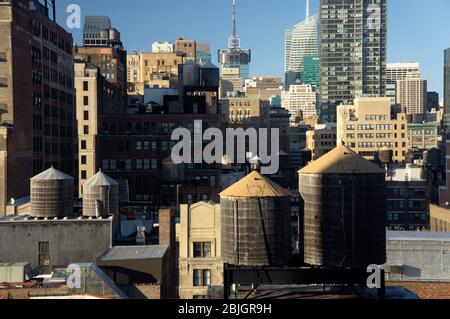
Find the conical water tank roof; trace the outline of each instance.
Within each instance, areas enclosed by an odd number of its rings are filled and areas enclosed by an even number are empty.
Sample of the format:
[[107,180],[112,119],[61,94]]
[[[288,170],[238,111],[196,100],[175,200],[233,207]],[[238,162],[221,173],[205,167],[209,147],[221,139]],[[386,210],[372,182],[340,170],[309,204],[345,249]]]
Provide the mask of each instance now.
[[114,180],[105,174],[100,170],[97,174],[93,176],[84,183],[85,188],[86,187],[95,186],[118,186],[118,183]]
[[290,192],[269,179],[263,176],[256,171],[254,171],[248,175],[225,190],[219,195],[222,197],[287,197],[292,196]]
[[48,180],[74,180],[74,178],[58,170],[53,167],[51,167],[51,168],[31,178],[31,181]]
[[298,172],[302,175],[307,174],[364,174],[381,173],[385,172],[381,168],[369,161],[359,155],[345,145],[339,145],[334,149]]

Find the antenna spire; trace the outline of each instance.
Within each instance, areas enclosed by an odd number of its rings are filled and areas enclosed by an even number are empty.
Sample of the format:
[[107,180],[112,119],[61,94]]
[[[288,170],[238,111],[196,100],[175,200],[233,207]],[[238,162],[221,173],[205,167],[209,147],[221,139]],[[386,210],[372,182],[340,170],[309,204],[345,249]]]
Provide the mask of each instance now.
[[310,16],[310,0],[306,0],[306,18],[307,20]]
[[233,0],[233,4],[232,17],[232,34],[235,39],[236,37],[236,0]]

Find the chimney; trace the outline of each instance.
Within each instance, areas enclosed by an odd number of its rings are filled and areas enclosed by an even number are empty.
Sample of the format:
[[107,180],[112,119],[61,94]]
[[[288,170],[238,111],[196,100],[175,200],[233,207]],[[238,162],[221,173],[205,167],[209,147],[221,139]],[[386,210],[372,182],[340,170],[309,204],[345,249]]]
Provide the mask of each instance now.
[[175,226],[175,213],[172,209],[166,208],[168,209],[160,209],[159,214],[159,245],[167,245],[172,251],[175,246],[176,241]]

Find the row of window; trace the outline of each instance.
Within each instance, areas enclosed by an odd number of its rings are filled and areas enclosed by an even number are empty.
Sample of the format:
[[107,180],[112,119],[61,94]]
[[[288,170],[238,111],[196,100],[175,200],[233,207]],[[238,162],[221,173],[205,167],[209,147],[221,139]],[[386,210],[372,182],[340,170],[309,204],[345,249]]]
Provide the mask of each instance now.
[[[139,159],[133,160],[129,159],[125,160],[105,159],[103,161],[103,170],[114,170],[121,169],[130,170],[134,169],[139,170],[157,170],[159,167],[159,161],[156,159]],[[133,162],[136,164],[133,166]]]

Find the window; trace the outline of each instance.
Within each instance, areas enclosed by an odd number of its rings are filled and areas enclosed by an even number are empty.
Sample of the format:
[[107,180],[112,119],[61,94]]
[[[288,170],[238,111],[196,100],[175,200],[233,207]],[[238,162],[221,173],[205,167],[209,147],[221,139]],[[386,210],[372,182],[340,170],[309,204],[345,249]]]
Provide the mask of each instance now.
[[89,97],[88,96],[84,96],[83,99],[83,104],[84,106],[88,106],[89,104]]
[[89,126],[84,126],[83,130],[84,128],[84,134],[87,134],[85,135],[89,134]]
[[132,168],[132,161],[131,159],[127,159],[126,161],[126,165],[125,165],[127,170],[131,170]]
[[83,91],[88,91],[89,89],[89,85],[88,81],[84,81],[83,84]]
[[81,143],[81,148],[82,150],[86,150],[87,148],[87,144],[86,140],[82,140]]
[[210,286],[211,284],[211,270],[194,270],[194,276],[193,285],[196,287],[203,287]]
[[81,163],[82,165],[86,165],[87,163],[87,157],[85,156],[81,156]]
[[6,52],[0,52],[0,62],[4,62],[8,61],[6,59]]
[[109,168],[109,160],[103,160],[103,168],[104,170],[108,170]]
[[8,82],[6,78],[0,78],[0,87],[6,87],[8,86]]
[[212,256],[211,249],[211,242],[202,242],[204,243],[199,242],[195,242],[193,245],[194,251],[194,258],[209,258]]
[[87,179],[87,172],[85,171],[81,171],[81,179],[83,180]]
[[88,121],[89,119],[89,112],[88,111],[84,111],[83,116],[85,121]]
[[136,150],[141,151],[142,149],[142,142],[141,141],[137,141],[136,144]]
[[38,245],[38,261],[39,265],[42,269],[42,272],[47,272],[50,265],[49,243],[50,242],[39,242]]
[[111,160],[110,163],[110,169],[112,170],[116,170],[117,168],[117,160]]

